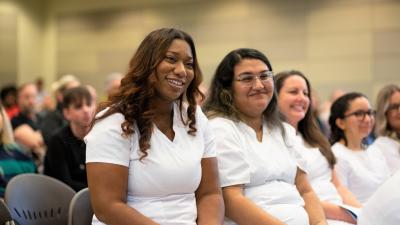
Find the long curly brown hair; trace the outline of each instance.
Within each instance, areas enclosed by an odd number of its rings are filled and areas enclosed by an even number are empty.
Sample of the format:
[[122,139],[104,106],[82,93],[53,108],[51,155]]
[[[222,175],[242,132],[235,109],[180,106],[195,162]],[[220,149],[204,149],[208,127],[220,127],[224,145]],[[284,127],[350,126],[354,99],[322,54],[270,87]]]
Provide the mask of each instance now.
[[[175,39],[179,39],[188,43],[191,49],[193,60],[194,79],[188,87],[184,94],[179,97],[179,102],[180,116],[183,123],[189,127],[188,133],[194,136],[197,130],[195,126],[196,122],[195,116],[196,108],[196,96],[204,97],[198,87],[202,80],[202,74],[198,64],[196,52],[193,40],[188,34],[183,31],[172,28],[163,28],[150,32],[141,43],[129,64],[129,70],[122,80],[118,92],[109,96],[107,101],[100,104],[97,110],[99,112],[108,108],[104,114],[94,119],[93,123],[115,113],[120,113],[124,115],[125,120],[121,125],[122,130],[125,137],[134,133],[134,124],[136,123],[140,134],[139,145],[141,154],[140,161],[148,155],[149,144],[153,128],[153,123],[155,115],[155,110],[151,103],[155,96],[155,83],[149,79],[150,75],[154,73],[156,68],[165,57],[167,51],[171,44]],[[186,122],[183,116],[183,102],[188,102]]]

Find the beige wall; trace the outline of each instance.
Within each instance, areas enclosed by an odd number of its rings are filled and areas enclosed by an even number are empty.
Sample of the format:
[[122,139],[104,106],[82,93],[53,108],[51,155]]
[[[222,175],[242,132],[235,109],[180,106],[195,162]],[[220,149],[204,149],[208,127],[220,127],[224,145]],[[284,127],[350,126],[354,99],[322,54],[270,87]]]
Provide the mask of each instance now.
[[[105,75],[114,71],[124,72],[129,59],[144,36],[153,29],[164,26],[170,26],[182,28],[192,35],[196,41],[200,62],[208,83],[218,63],[227,52],[237,47],[252,47],[263,51],[270,59],[275,71],[290,69],[298,69],[306,73],[322,99],[326,99],[333,89],[340,88],[364,92],[373,99],[378,89],[383,85],[390,82],[400,83],[400,77],[397,73],[400,67],[400,1],[392,0],[376,0],[266,1],[206,1],[186,0],[164,1],[160,0],[142,1],[116,0],[72,0],[68,1],[58,0],[44,1],[34,0],[24,4],[24,9],[34,16],[18,17],[19,26],[26,27],[18,32],[24,32],[32,39],[26,40],[24,35],[18,34],[18,46],[24,46],[23,50],[18,49],[18,81],[21,82],[42,73],[48,82],[65,73],[74,73],[85,83],[90,83],[102,92]],[[20,57],[24,52],[37,54]]]
[[[4,84],[11,81],[20,84],[24,82],[29,82],[33,81],[38,77],[43,75],[43,67],[44,63],[43,58],[43,35],[44,21],[43,12],[45,4],[43,0],[34,0],[26,1],[22,0],[6,1],[4,0],[0,2],[0,14],[14,16],[14,20],[1,21],[6,25],[10,25],[8,22],[14,23],[12,31],[8,35],[14,35],[13,42],[9,40],[5,42],[2,41],[0,44],[6,46],[8,52],[2,52],[0,58],[3,62],[1,65],[8,69],[1,74],[2,78],[0,83]],[[2,32],[1,36],[7,35]],[[3,78],[3,76],[8,78]]]

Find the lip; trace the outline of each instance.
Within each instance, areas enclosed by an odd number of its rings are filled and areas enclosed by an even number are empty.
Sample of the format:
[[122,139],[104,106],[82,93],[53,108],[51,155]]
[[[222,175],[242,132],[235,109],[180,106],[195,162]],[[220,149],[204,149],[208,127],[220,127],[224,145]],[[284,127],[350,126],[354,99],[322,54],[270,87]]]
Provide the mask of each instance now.
[[185,81],[180,79],[168,78],[166,78],[167,82],[172,86],[178,88],[183,88],[185,84]]
[[252,92],[254,93],[250,93],[249,96],[258,96],[267,95],[267,93],[265,92]]
[[290,105],[290,108],[296,111],[300,112],[304,112],[306,111],[305,107],[306,109],[305,105],[301,104],[297,104],[295,105]]

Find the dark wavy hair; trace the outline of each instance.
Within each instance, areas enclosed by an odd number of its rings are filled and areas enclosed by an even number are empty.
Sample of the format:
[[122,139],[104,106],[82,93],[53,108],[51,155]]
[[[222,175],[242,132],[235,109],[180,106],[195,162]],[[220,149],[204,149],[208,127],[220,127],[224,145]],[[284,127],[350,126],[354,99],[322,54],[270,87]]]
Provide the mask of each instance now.
[[[121,81],[119,91],[109,96],[107,101],[100,104],[97,113],[107,108],[109,108],[105,113],[94,120],[95,122],[115,113],[120,113],[124,115],[125,120],[121,125],[124,137],[134,133],[134,124],[136,123],[140,134],[139,145],[142,155],[140,159],[145,158],[148,154],[149,144],[153,128],[153,123],[155,115],[155,110],[151,103],[155,95],[155,83],[149,79],[150,75],[154,73],[157,67],[165,57],[167,51],[173,41],[177,39],[182,40],[188,43],[191,49],[193,60],[194,77],[184,94],[179,97],[179,102],[180,116],[184,124],[189,126],[188,134],[195,135],[197,130],[195,126],[196,122],[195,116],[196,108],[196,104],[195,97],[199,96],[204,97],[198,88],[202,80],[202,74],[198,62],[194,42],[190,35],[180,30],[173,28],[164,28],[155,30],[148,34],[139,46],[136,52],[130,61],[128,71]],[[183,101],[188,103],[187,112],[187,120],[185,121],[183,115]]]
[[[267,57],[258,50],[246,48],[241,48],[232,51],[225,56],[217,68],[214,75],[209,91],[209,93],[203,108],[209,118],[213,118],[219,116],[234,120],[239,122],[239,112],[233,102],[232,86],[234,75],[234,67],[245,59],[258,59],[265,63],[272,72],[272,67]],[[284,131],[282,123],[279,116],[276,93],[274,90],[273,96],[268,106],[263,113],[265,119],[269,128],[279,127],[284,135]]]
[[[336,159],[331,149],[330,143],[327,139],[322,133],[317,124],[316,119],[313,115],[312,103],[312,97],[311,93],[312,89],[309,81],[302,72],[295,70],[291,70],[289,71],[284,71],[279,73],[274,76],[275,83],[275,87],[277,91],[278,95],[283,86],[286,79],[292,76],[298,76],[304,79],[306,83],[308,91],[307,97],[310,101],[309,106],[304,118],[298,122],[298,130],[307,144],[312,147],[317,147],[321,153],[327,160],[332,169],[335,163],[336,163]],[[281,112],[281,116],[284,120],[286,118]]]
[[360,93],[356,92],[353,92],[346,94],[334,101],[331,107],[330,111],[329,124],[331,128],[330,144],[334,144],[342,139],[344,140],[346,147],[348,143],[345,135],[343,130],[337,126],[336,121],[338,119],[344,119],[345,117],[345,113],[349,108],[352,101],[358,98],[362,97],[366,98],[366,96]]

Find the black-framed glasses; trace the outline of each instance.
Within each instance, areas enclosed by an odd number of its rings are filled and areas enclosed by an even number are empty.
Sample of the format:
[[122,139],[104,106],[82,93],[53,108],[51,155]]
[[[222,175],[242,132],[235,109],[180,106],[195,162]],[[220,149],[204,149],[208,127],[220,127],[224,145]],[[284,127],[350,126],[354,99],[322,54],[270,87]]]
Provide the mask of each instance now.
[[253,85],[256,79],[258,79],[264,84],[268,83],[269,82],[273,79],[273,72],[271,71],[265,71],[261,73],[257,75],[257,74],[246,73],[240,74],[236,80],[247,86],[249,86]]
[[388,107],[387,111],[400,111],[400,103],[395,103],[397,104],[390,104]]
[[357,120],[361,121],[365,119],[365,118],[367,114],[370,118],[374,118],[376,114],[376,111],[372,109],[370,109],[366,111],[362,110],[359,110],[348,114],[344,116],[344,118],[352,116],[355,116]]

